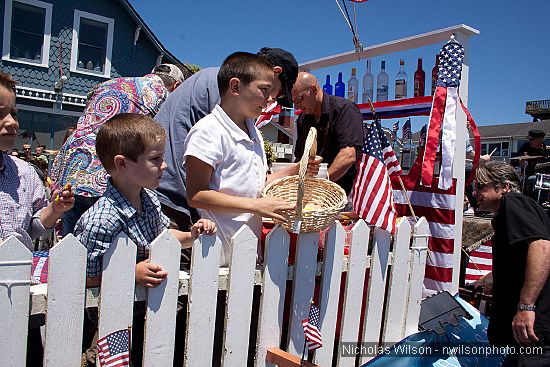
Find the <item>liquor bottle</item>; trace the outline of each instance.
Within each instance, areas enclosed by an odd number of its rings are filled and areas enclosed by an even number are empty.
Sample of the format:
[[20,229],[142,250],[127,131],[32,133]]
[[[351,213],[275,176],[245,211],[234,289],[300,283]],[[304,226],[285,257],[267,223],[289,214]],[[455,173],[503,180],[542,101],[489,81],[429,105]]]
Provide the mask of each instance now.
[[405,72],[404,65],[404,60],[400,58],[400,68],[398,74],[396,75],[395,86],[395,99],[402,99],[407,98],[407,76]]
[[418,58],[418,65],[417,69],[414,74],[414,97],[421,97],[425,95],[425,73],[422,69],[422,58]]
[[385,71],[385,61],[381,61],[381,70],[377,77],[377,97],[376,99],[378,102],[383,101],[387,101],[388,99],[388,85],[389,79],[388,75]]
[[369,98],[372,102],[373,100],[373,76],[371,73],[371,60],[367,60],[367,68],[366,72],[363,77],[363,84],[362,103],[368,103]]
[[342,72],[339,72],[338,75],[338,80],[336,84],[335,82],[335,94],[336,96],[345,97],[345,85],[342,81]]
[[356,69],[354,66],[352,69],[351,77],[348,81],[348,99],[356,103],[358,102],[358,81],[356,77]]
[[332,95],[333,91],[333,87],[330,83],[330,75],[326,75],[326,82],[324,86],[323,84],[323,89],[327,94]]
[[439,54],[437,54],[436,57],[436,63],[433,69],[432,70],[432,78],[431,91],[431,95],[434,95],[436,87],[438,74],[439,58]]

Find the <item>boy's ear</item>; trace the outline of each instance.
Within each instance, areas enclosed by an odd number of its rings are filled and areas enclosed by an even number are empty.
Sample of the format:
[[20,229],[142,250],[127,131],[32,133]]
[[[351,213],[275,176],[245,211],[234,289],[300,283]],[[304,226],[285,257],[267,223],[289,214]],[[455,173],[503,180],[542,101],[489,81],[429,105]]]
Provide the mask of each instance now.
[[275,75],[277,78],[279,74],[281,74],[283,70],[281,66],[274,66],[273,69]]
[[114,167],[117,171],[118,170],[125,168],[127,166],[126,161],[126,157],[122,155],[116,155],[113,159]]
[[236,95],[240,94],[240,89],[241,83],[240,79],[236,78],[231,78],[229,82],[229,92],[230,90],[231,94]]

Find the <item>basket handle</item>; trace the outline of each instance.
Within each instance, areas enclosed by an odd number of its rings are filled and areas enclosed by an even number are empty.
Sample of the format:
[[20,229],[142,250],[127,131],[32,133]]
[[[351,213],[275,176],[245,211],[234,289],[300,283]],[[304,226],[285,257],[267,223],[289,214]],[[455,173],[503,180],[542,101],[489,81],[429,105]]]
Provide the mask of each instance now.
[[308,162],[310,157],[314,158],[316,156],[317,146],[317,130],[313,127],[311,127],[308,134],[305,144],[304,152],[300,161],[299,170],[299,175],[297,196],[296,211],[298,218],[302,217],[303,204],[304,188],[305,180],[307,169]]

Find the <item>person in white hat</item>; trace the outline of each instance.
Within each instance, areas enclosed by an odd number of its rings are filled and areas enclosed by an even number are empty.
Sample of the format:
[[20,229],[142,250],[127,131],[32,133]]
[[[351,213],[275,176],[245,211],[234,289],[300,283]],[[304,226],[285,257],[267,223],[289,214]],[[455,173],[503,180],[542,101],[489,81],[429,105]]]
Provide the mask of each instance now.
[[154,67],[151,73],[155,74],[161,78],[166,88],[169,92],[173,92],[184,80],[184,75],[180,68],[173,64],[162,64]]

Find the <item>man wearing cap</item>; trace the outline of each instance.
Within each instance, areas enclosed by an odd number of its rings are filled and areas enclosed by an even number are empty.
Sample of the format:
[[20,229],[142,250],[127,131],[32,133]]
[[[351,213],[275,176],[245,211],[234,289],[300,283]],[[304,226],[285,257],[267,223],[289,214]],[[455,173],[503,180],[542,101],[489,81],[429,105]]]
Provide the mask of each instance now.
[[[217,76],[219,67],[203,69],[189,78],[178,88],[170,94],[154,119],[159,122],[166,128],[167,134],[165,154],[164,158],[168,166],[163,175],[157,192],[164,213],[171,219],[172,227],[187,231],[191,223],[191,218],[194,222],[199,217],[197,212],[188,206],[186,194],[186,173],[183,165],[184,143],[190,129],[202,118],[211,112],[214,106],[221,101],[218,89]],[[293,55],[287,51],[279,48],[270,48],[264,47],[258,53],[266,58],[273,66],[273,71],[276,76],[271,93],[271,99],[286,107],[292,107],[291,91],[298,72],[298,64]]]
[[175,65],[171,64],[162,64],[154,67],[151,73],[161,78],[168,92],[173,92],[177,87],[183,83],[184,79],[184,75],[180,68]]
[[[538,129],[533,129],[528,132],[528,141],[521,146],[517,154],[519,156],[524,156],[541,157],[531,159],[521,160],[520,164],[524,167],[525,172],[524,179],[526,178],[525,186],[528,192],[526,193],[531,193],[536,180],[535,171],[537,164],[547,162],[550,160],[550,149],[544,143],[545,132]],[[537,170],[539,173],[543,173],[543,169]]]
[[315,76],[306,72],[300,72],[292,92],[294,105],[302,111],[296,122],[297,132],[294,154],[297,161],[301,158],[304,152],[304,146],[310,127],[316,127],[318,132],[317,152],[329,166],[328,171],[329,179],[340,185],[349,196],[356,174],[356,163],[359,157],[363,144],[362,114],[356,104],[346,99],[336,96],[328,95],[320,86]]

